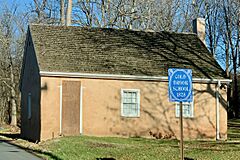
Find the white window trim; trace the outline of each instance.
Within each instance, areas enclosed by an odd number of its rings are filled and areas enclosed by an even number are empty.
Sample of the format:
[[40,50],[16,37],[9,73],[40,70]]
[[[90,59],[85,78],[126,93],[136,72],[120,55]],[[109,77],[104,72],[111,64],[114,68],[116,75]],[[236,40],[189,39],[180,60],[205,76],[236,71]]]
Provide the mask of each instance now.
[[[124,117],[130,117],[135,118],[140,117],[140,90],[138,89],[121,89],[121,116]],[[137,115],[124,115],[123,110],[123,95],[124,91],[135,92],[137,93],[137,103],[138,105],[137,108],[138,106]]]
[[27,111],[28,115],[28,119],[31,119],[32,115],[31,116],[32,104],[32,97],[31,93],[28,93],[27,102],[27,107],[28,113]]
[[[184,110],[184,105],[187,104],[191,103],[190,104],[191,108],[190,115],[184,115],[184,112],[183,114],[183,118],[194,118],[194,101],[192,102],[183,102],[183,108]],[[178,117],[180,116],[180,103],[178,102],[176,102],[175,109],[175,116]],[[179,113],[178,111],[179,109]]]

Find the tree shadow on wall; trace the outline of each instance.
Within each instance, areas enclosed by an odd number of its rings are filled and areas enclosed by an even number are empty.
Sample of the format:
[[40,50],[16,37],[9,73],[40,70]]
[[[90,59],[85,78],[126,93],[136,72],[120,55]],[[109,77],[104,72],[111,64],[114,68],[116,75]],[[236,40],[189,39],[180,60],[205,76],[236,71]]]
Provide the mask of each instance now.
[[[150,136],[150,132],[161,133],[161,138],[176,138],[179,128],[179,118],[176,117],[175,112],[175,103],[168,103],[168,87],[166,82],[141,82],[136,84],[135,88],[141,89],[141,109],[140,118],[135,118],[123,117],[117,118],[112,116],[107,118],[106,119],[111,126],[111,131],[115,134],[126,136],[142,136],[140,135]],[[215,103],[215,93],[215,85],[205,84],[198,84],[203,86],[194,90],[195,99],[194,102],[194,106],[200,107],[201,109],[194,107],[194,110],[198,109],[202,113],[194,113],[194,118],[184,118],[185,123],[184,130],[186,136],[191,136],[192,132],[199,136],[198,138],[209,138],[211,139],[215,137],[215,134],[208,137],[207,129],[209,131],[215,132],[216,128],[215,115],[210,115],[209,112],[214,110],[212,104]],[[108,106],[106,107],[112,115],[119,115],[120,108],[116,108]],[[220,95],[220,104],[225,108],[227,104],[226,100],[225,100]],[[119,102],[119,107],[121,102],[120,95],[120,90],[119,92],[119,96],[115,96],[115,101]],[[203,120],[206,126],[205,130],[200,128],[204,126],[198,126]],[[116,128],[120,128],[124,126],[123,132],[113,129]],[[147,126],[144,124],[148,124]],[[205,98],[201,97],[204,96]]]

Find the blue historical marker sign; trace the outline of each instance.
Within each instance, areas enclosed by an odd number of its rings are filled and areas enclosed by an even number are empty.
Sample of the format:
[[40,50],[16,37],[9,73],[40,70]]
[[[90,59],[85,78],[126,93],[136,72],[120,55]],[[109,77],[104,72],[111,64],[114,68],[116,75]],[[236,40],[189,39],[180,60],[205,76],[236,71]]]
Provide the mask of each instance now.
[[192,70],[190,69],[182,69],[170,68],[172,69],[168,69],[169,91],[169,101],[172,102],[192,102],[193,97],[192,94]]

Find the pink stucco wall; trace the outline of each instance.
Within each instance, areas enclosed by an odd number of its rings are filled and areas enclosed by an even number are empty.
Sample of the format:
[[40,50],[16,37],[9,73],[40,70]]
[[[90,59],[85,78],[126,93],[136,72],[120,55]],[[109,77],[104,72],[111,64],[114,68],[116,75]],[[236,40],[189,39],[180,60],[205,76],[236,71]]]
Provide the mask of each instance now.
[[[137,81],[112,80],[96,79],[66,78],[52,77],[41,77],[41,85],[46,89],[41,91],[41,140],[52,138],[60,135],[60,88],[62,80],[68,80],[81,81],[83,91],[82,98],[83,120],[82,118],[83,133],[84,135],[105,136],[150,136],[148,132],[160,133],[165,136],[179,137],[179,120],[175,115],[175,103],[170,103],[168,100],[168,87],[167,82]],[[211,139],[216,137],[216,103],[215,94],[216,88],[215,84],[200,84],[194,83],[194,118],[184,118],[184,138],[187,139],[193,138],[194,139]],[[121,116],[121,89],[140,89],[140,117],[136,118],[127,118]],[[224,103],[220,103],[220,134],[222,139],[226,139],[227,135],[227,114]],[[221,94],[224,99],[226,99],[226,92],[221,89]]]

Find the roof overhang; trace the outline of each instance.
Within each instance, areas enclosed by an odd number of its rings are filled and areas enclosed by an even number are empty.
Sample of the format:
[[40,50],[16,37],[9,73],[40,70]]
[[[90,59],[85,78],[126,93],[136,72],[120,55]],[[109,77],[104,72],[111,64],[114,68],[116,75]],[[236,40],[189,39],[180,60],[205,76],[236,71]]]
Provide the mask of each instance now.
[[[99,74],[87,73],[69,72],[54,72],[44,71],[40,71],[40,75],[44,77],[63,77],[80,78],[99,79],[103,79],[120,80],[124,80],[143,81],[155,81],[168,82],[168,77],[164,76],[146,76],[128,75],[109,74]],[[232,80],[230,79],[210,79],[198,78],[194,78],[191,80],[195,83],[214,83],[218,84],[219,83],[223,83],[228,84],[232,82]]]

